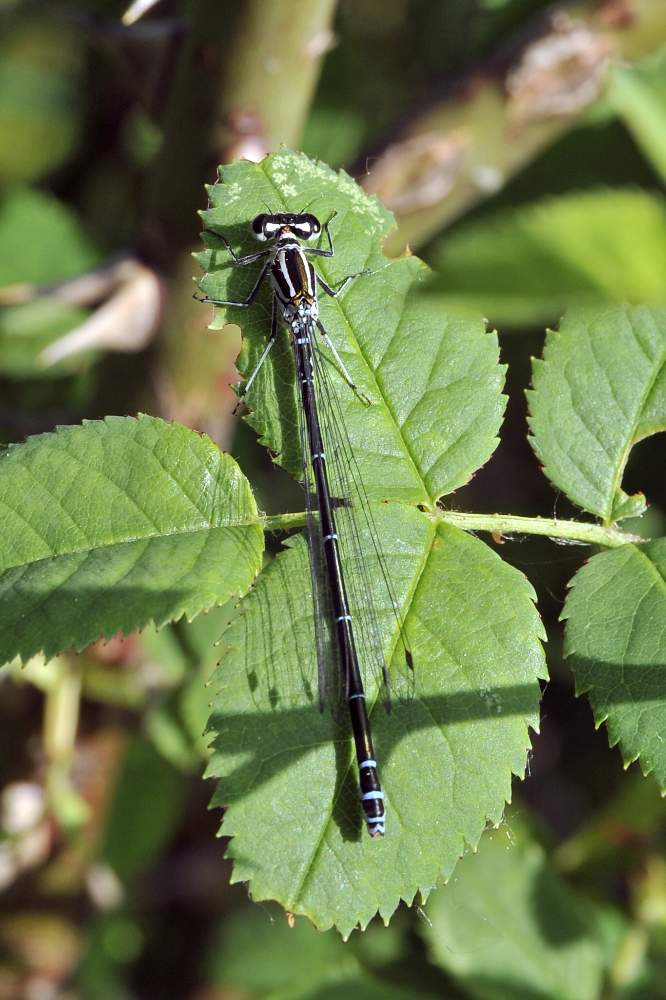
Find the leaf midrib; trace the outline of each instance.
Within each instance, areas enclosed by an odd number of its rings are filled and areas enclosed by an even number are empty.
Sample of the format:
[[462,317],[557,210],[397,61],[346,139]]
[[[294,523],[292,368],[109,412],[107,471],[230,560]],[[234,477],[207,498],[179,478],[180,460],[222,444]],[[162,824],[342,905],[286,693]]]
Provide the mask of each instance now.
[[148,533],[110,541],[106,541],[87,547],[73,547],[35,559],[0,566],[0,574],[13,570],[35,566],[62,558],[79,555],[90,554],[107,549],[144,542],[175,537],[184,537],[221,529],[230,529],[257,526],[262,527],[259,517],[251,519],[226,522],[221,524],[211,524],[190,529]]

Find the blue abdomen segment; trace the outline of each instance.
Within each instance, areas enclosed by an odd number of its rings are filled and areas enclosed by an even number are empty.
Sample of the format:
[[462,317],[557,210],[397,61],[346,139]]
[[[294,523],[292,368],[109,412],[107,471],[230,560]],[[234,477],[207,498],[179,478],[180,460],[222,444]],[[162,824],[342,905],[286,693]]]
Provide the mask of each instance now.
[[381,788],[378,780],[376,759],[368,758],[359,763],[359,781],[361,793],[360,798],[369,834],[374,838],[384,836],[385,832],[385,814],[384,793]]

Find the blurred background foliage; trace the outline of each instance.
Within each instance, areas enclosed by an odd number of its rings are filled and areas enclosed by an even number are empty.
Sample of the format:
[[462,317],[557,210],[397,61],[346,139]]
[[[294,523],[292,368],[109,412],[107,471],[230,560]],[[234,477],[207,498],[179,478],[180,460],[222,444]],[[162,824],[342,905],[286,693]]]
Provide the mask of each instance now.
[[[1,1],[0,6],[0,435],[4,443],[87,418],[146,410],[206,431],[240,457],[265,511],[282,511],[299,496],[231,417],[234,356],[206,328],[211,313],[191,300],[198,219],[216,164],[240,155],[256,159],[283,141],[349,171],[395,211],[400,227],[388,249],[398,253],[407,240],[435,269],[431,288],[455,310],[484,315],[500,330],[510,401],[501,446],[489,464],[455,498],[461,509],[566,516],[572,511],[542,477],[526,441],[524,390],[529,382],[529,362],[567,305],[607,298],[656,303],[666,299],[666,6],[662,0],[610,0],[552,6],[540,0],[279,0],[233,4],[216,0],[164,0],[133,24],[121,0]],[[561,662],[560,613],[567,582],[585,553],[536,538],[505,540],[501,554],[528,574],[549,632],[549,683],[526,782],[518,783],[503,827],[485,836],[477,856],[464,858],[447,888],[346,944],[266,906],[252,907],[242,886],[232,886],[200,773],[205,759],[206,680],[216,663],[216,641],[235,609],[224,607],[195,621],[94,645],[81,655],[2,668],[0,834],[0,998],[321,997],[666,998],[666,828],[663,804],[651,780],[623,768]],[[634,449],[624,488],[645,491],[652,508],[632,530],[663,535],[666,507],[663,443],[658,436]]]

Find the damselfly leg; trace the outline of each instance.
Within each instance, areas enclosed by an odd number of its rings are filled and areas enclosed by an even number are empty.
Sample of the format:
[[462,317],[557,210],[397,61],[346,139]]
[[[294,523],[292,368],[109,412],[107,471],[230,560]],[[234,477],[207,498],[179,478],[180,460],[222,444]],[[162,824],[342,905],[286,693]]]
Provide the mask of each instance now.
[[332,341],[322,324],[320,320],[316,320],[316,326],[332,354],[339,369],[347,384],[366,405],[371,405],[372,401],[366,394],[361,391],[353,380]]
[[[265,279],[271,263],[269,259],[262,268],[256,281],[248,296],[245,300],[239,301],[221,300],[206,296],[193,296],[202,303],[228,307],[245,308],[253,304]],[[242,266],[246,263],[252,263],[253,259],[237,259],[237,263]],[[267,255],[265,251],[258,255],[247,255],[251,258],[258,259]]]

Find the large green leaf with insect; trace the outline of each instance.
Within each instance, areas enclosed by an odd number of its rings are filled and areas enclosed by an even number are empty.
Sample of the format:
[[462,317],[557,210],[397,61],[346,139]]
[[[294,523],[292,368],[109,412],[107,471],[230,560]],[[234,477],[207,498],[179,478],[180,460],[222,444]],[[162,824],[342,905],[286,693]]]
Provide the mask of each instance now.
[[[243,301],[252,287],[261,266],[237,267],[218,233],[224,235],[236,253],[249,253],[261,248],[249,234],[253,216],[264,211],[299,211],[305,207],[324,221],[337,212],[330,225],[336,255],[329,259],[313,259],[325,280],[334,287],[348,275],[369,270],[358,277],[339,300],[320,294],[321,319],[356,384],[372,401],[368,407],[354,394],[339,392],[340,404],[350,443],[363,470],[368,495],[380,500],[395,499],[432,506],[437,499],[463,485],[494,451],[504,406],[502,367],[498,365],[497,337],[484,333],[482,321],[458,321],[446,315],[436,300],[422,301],[416,293],[428,270],[415,256],[389,260],[381,252],[380,241],[392,224],[390,215],[375,198],[368,197],[348,176],[285,150],[257,164],[242,162],[223,169],[221,182],[209,190],[211,207],[202,214],[210,249],[198,257],[207,274],[199,283],[207,297]],[[284,467],[300,478],[301,462],[296,429],[298,405],[291,348],[286,334],[278,342],[249,393],[250,422]],[[253,369],[265,346],[269,330],[270,290],[268,283],[251,309],[227,309],[226,319],[243,327],[244,347],[237,366],[245,374]]]
[[97,638],[194,615],[246,590],[260,567],[264,538],[249,485],[231,457],[220,452],[212,441],[186,428],[143,415],[137,419],[113,417],[31,438],[25,444],[12,446],[0,456],[0,501],[4,526],[0,542],[0,663],[20,655],[24,660],[41,650],[49,657],[69,647],[80,649]]
[[565,651],[575,675],[578,693],[586,693],[591,703],[597,725],[606,722],[611,745],[618,744],[625,764],[638,760],[644,774],[653,773],[662,791],[666,793],[666,746],[663,739],[666,726],[666,537],[639,545],[628,545],[616,550],[595,555],[575,576],[563,613],[567,621]]
[[[537,727],[539,688],[536,678],[544,673],[540,624],[533,605],[533,593],[525,578],[477,539],[411,510],[388,505],[377,510],[376,521],[398,598],[404,608],[415,661],[414,690],[396,697],[388,715],[377,683],[368,690],[371,720],[387,807],[387,831],[383,841],[371,840],[363,827],[354,756],[343,702],[318,712],[309,568],[305,544],[294,544],[272,562],[243,603],[243,611],[223,635],[220,666],[213,680],[216,696],[210,722],[214,751],[208,774],[222,779],[213,804],[227,807],[221,832],[232,838],[227,853],[235,860],[233,880],[248,880],[254,899],[277,898],[290,912],[306,914],[320,927],[337,926],[344,935],[379,913],[387,921],[401,900],[427,895],[441,877],[448,876],[467,847],[476,845],[487,820],[498,822],[511,795],[511,776],[523,773],[529,741],[527,726]],[[382,622],[388,648],[395,639],[389,614]]]
[[[284,150],[259,164],[241,163],[223,169],[204,216],[208,250],[199,257],[207,272],[200,285],[210,299],[242,301],[252,288],[261,265],[235,266],[224,239],[239,256],[258,249],[249,236],[250,221],[257,213],[308,210],[330,225],[336,256],[315,261],[322,276],[334,287],[349,274],[362,272],[339,300],[320,296],[323,325],[369,405],[345,384],[325,344],[319,344],[336,398],[337,412],[371,505],[372,519],[359,529],[358,550],[372,558],[373,538],[380,544],[414,659],[413,675],[406,669],[397,620],[387,602],[381,573],[371,573],[354,614],[364,621],[367,608],[374,609],[393,684],[393,706],[388,715],[380,677],[368,669],[364,678],[387,809],[387,832],[383,841],[371,840],[363,828],[355,762],[340,679],[328,692],[326,711],[319,713],[310,570],[304,538],[296,537],[263,573],[224,636],[210,731],[214,747],[208,774],[221,779],[214,803],[227,808],[221,832],[229,837],[235,880],[248,880],[255,899],[276,898],[290,911],[308,915],[319,927],[337,926],[345,935],[379,913],[387,921],[400,901],[426,895],[469,845],[476,845],[488,818],[497,822],[511,793],[511,777],[524,771],[530,726],[537,726],[538,679],[544,672],[540,625],[529,583],[478,540],[440,522],[438,500],[467,481],[493,451],[503,409],[496,339],[477,321],[452,320],[434,299],[420,301],[417,290],[426,268],[413,256],[388,261],[379,244],[390,224],[390,216],[346,176]],[[249,421],[289,472],[302,477],[294,367],[289,340],[284,330],[248,395]],[[270,291],[266,286],[251,309],[227,308],[226,318],[241,325],[245,340],[239,368],[251,372],[264,348],[269,329]]]
[[533,361],[533,390],[529,392],[531,442],[550,480],[576,504],[608,523],[643,512],[645,506],[642,494],[629,496],[622,490],[622,478],[632,447],[644,438],[666,429],[666,309],[641,307],[609,306],[602,309],[580,309],[568,311],[557,332],[548,334],[543,360]]

